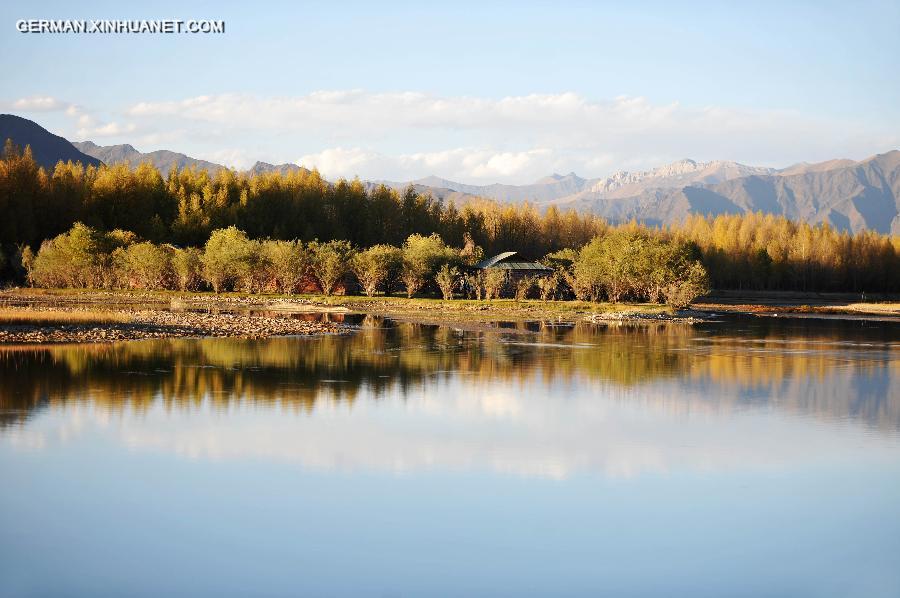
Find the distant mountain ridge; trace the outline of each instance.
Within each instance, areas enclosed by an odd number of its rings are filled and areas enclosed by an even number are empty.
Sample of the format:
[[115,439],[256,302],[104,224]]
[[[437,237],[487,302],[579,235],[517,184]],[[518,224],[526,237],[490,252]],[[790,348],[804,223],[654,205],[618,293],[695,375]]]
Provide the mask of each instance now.
[[220,164],[190,157],[184,154],[166,150],[161,150],[145,153],[139,151],[129,144],[123,144],[108,146],[100,146],[90,141],[73,142],[74,146],[84,153],[103,161],[107,165],[124,163],[135,166],[145,162],[149,162],[164,174],[174,165],[180,169],[191,167],[203,170],[208,170],[211,174],[226,167]]
[[668,187],[650,187],[630,195],[588,192],[555,200],[554,204],[599,214],[613,221],[637,220],[661,224],[678,222],[690,214],[709,214],[713,215],[761,211],[811,223],[827,223],[841,230],[857,232],[865,229],[900,235],[900,151],[895,150],[860,161],[838,160],[812,165],[796,165],[780,171],[730,178],[719,182]]
[[649,170],[637,172],[619,171],[608,177],[590,181],[589,193],[607,197],[631,195],[635,192],[653,188],[664,188],[701,183],[713,183],[756,174],[772,174],[775,169],[748,166],[734,162],[724,161],[697,162],[688,158]]
[[279,165],[275,165],[260,161],[257,161],[251,168],[245,171],[247,174],[256,175],[273,172],[284,175],[286,174],[298,172],[310,172],[310,170],[292,163],[284,163]]
[[[187,168],[194,168],[198,170],[206,170],[212,174],[229,167],[220,164],[200,159],[193,158],[184,154],[165,150],[160,150],[144,153],[137,150],[130,144],[123,144],[108,146],[100,146],[90,141],[73,142],[73,145],[84,153],[99,159],[109,165],[124,163],[134,166],[148,162],[165,174],[174,165],[180,169]],[[257,161],[251,168],[243,171],[251,175],[256,175],[273,172],[284,174],[291,172],[303,172],[308,170],[294,164],[287,163],[278,165]]]
[[0,143],[5,143],[8,138],[23,150],[28,145],[31,149],[32,155],[38,164],[51,171],[59,160],[66,161],[80,162],[85,165],[100,166],[101,160],[82,152],[66,139],[51,133],[33,121],[12,114],[0,114]]
[[[479,198],[515,203],[528,201],[540,209],[555,206],[592,212],[615,222],[633,219],[652,224],[676,223],[691,214],[715,215],[761,211],[811,223],[827,223],[841,230],[854,231],[869,230],[900,235],[900,151],[895,150],[859,161],[837,159],[813,164],[801,163],[782,169],[749,166],[729,161],[700,162],[685,159],[645,171],[618,171],[606,177],[585,179],[573,173],[549,175],[527,185],[469,185],[433,176],[409,182],[365,181],[370,189],[382,184],[401,190],[411,185],[416,191],[461,204]],[[21,147],[29,145],[38,163],[50,170],[60,160],[71,160],[93,165],[123,163],[136,164],[148,161],[165,173],[174,163],[180,168],[193,167],[214,172],[226,166],[165,150],[143,153],[128,144],[100,146],[88,141],[73,144],[47,131],[32,121],[13,115],[0,115],[0,139],[11,138]],[[257,161],[247,174],[302,172],[307,170],[294,164],[275,165]]]
[[525,201],[540,202],[549,201],[577,193],[583,190],[588,181],[571,173],[567,175],[553,175],[542,179],[533,184],[527,185],[510,185],[506,184],[474,185],[463,184],[432,176],[412,181],[412,183],[428,187],[443,188],[471,195],[507,202],[521,202]]
[[[122,144],[102,146],[88,140],[72,142],[51,133],[33,121],[12,114],[0,114],[0,143],[5,143],[6,139],[12,139],[16,145],[23,149],[29,145],[36,162],[48,170],[52,170],[58,161],[70,161],[97,166],[103,164],[112,165],[124,163],[134,167],[147,161],[164,174],[174,165],[181,169],[188,167],[208,171],[212,174],[228,167],[217,163],[188,156],[184,154],[168,150],[158,150],[150,152],[141,152],[130,144]],[[253,175],[275,172],[282,174],[293,172],[307,172],[309,170],[295,164],[287,163],[276,165],[258,161],[244,172]]]
[[[545,177],[530,185],[466,185],[433,176],[411,182],[421,191],[430,192],[437,197],[464,203],[476,197],[487,197],[503,202],[531,201],[539,209],[552,205],[595,213],[617,223],[634,219],[651,224],[669,224],[681,221],[690,214],[714,215],[760,211],[812,223],[827,223],[841,230],[856,232],[868,229],[883,233],[900,234],[900,151],[895,150],[859,161],[840,159],[812,164],[802,163],[779,169],[749,166],[729,161],[698,162],[686,159],[646,171],[619,171],[609,176],[595,179],[583,179],[574,174]],[[390,183],[398,189],[409,183]]]

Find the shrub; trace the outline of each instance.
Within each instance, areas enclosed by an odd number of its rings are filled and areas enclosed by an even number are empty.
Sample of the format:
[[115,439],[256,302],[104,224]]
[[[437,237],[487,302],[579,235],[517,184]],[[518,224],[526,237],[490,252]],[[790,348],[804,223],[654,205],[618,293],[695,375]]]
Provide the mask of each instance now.
[[415,234],[408,237],[402,248],[403,264],[403,269],[401,277],[406,287],[407,296],[411,297],[422,288],[429,279],[434,276],[440,266],[458,260],[457,254],[443,242],[439,235],[433,234],[427,237]]
[[490,268],[483,271],[483,284],[485,299],[490,300],[494,298],[499,298],[503,288],[507,282],[507,278],[505,270],[497,268]]
[[310,265],[310,254],[300,241],[285,241],[269,240],[262,243],[261,249],[269,269],[270,286],[274,287],[279,292],[287,294],[293,293],[306,275]]
[[464,287],[467,293],[468,298],[480,300],[482,299],[484,290],[484,272],[480,270],[476,272],[467,274],[463,276]]
[[227,228],[213,231],[205,246],[201,260],[203,264],[203,277],[210,285],[216,293],[241,282],[246,282],[249,274],[255,263],[256,244],[250,241],[244,232],[232,226]]
[[669,283],[665,288],[665,295],[667,304],[676,309],[682,309],[688,307],[696,298],[709,292],[709,278],[705,269],[697,260],[687,265],[678,278]]
[[25,281],[28,286],[34,286],[34,267],[35,255],[30,246],[26,245],[22,245],[18,247],[17,256],[17,261],[20,272]]
[[542,301],[547,301],[555,299],[560,282],[560,276],[558,272],[555,271],[549,275],[538,277],[536,283],[540,293],[540,297]]
[[578,256],[578,251],[573,249],[565,249],[546,255],[541,261],[542,264],[553,269],[555,274],[556,288],[552,291],[556,298],[563,297],[568,298],[572,296],[581,299],[581,296],[575,292],[577,285],[574,274],[574,262]]
[[182,291],[196,290],[202,278],[203,270],[202,252],[198,249],[194,248],[174,248],[171,252],[171,264],[175,283],[178,289]]
[[335,240],[327,242],[312,241],[309,246],[311,261],[311,269],[324,295],[331,295],[337,284],[342,280],[349,270],[349,266],[354,254],[354,250],[348,241]]
[[384,287],[387,293],[390,280],[395,277],[402,263],[402,252],[399,248],[389,245],[376,245],[354,255],[350,268],[359,280],[362,287],[367,296],[373,296],[380,287]]
[[50,287],[77,287],[84,288],[98,286],[102,280],[100,247],[101,235],[93,229],[79,222],[74,224],[70,230],[50,240],[43,242],[34,262],[33,276],[37,285]]
[[458,283],[459,271],[456,267],[450,267],[449,264],[443,264],[439,269],[435,276],[435,280],[443,296],[444,300],[452,300],[453,296],[453,292]]
[[163,248],[149,242],[141,242],[116,249],[113,253],[113,262],[116,269],[116,286],[149,290],[165,288],[171,277],[171,265],[169,253]]
[[536,281],[534,277],[526,276],[517,281],[515,291],[515,297],[516,301],[526,300],[529,293],[536,285]]

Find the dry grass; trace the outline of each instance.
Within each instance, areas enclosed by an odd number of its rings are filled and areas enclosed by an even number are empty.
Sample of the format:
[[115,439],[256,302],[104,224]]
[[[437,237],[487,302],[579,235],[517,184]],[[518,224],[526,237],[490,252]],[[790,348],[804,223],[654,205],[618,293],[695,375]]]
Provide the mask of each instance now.
[[46,310],[23,308],[0,308],[0,326],[9,325],[56,326],[82,324],[109,324],[128,323],[132,319],[126,314],[109,311],[87,310],[70,310],[52,309]]
[[844,306],[844,308],[850,311],[857,312],[875,314],[900,314],[900,302],[885,302],[883,303],[855,303]]

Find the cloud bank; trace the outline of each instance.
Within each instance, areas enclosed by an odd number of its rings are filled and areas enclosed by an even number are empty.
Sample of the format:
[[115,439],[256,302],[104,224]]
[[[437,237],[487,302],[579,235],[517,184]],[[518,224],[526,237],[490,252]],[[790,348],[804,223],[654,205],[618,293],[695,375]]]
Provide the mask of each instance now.
[[24,98],[11,103],[14,110],[33,112],[67,111],[74,121],[70,133],[79,138],[101,138],[102,143],[154,141],[167,138],[173,149],[204,158],[226,157],[234,167],[248,167],[256,158],[276,162],[289,161],[320,169],[327,177],[408,180],[432,174],[465,182],[530,182],[552,172],[576,171],[584,176],[603,176],[615,170],[645,168],[682,158],[735,160],[756,165],[784,166],[797,161],[850,157],[859,158],[900,145],[900,125],[829,119],[777,109],[765,110],[715,106],[684,106],[676,102],[654,103],[649,98],[625,96],[595,100],[573,92],[502,97],[438,96],[412,91],[383,93],[360,90],[315,91],[306,95],[271,97],[239,93],[206,95],[160,102],[146,101],[123,107],[111,118],[101,119],[89,111],[51,97]]

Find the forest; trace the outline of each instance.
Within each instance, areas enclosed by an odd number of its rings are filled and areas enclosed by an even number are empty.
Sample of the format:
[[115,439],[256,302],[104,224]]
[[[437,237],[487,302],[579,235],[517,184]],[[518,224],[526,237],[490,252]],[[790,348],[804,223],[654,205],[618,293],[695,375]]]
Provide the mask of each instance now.
[[165,175],[149,164],[93,167],[61,162],[49,173],[35,163],[27,146],[23,152],[7,141],[0,162],[0,258],[2,278],[14,284],[135,288],[169,288],[295,292],[310,284],[329,294],[352,279],[362,292],[429,292],[486,296],[498,291],[497,284],[474,280],[470,267],[479,257],[514,249],[525,259],[542,261],[556,269],[551,281],[532,280],[528,289],[508,288],[506,292],[612,300],[629,299],[682,302],[678,295],[689,295],[709,286],[720,289],[874,292],[900,292],[900,239],[867,231],[852,234],[824,224],[810,225],[767,214],[693,216],[675,226],[653,227],[633,222],[613,225],[594,215],[550,207],[542,212],[529,203],[510,205],[480,199],[458,207],[409,188],[402,192],[383,186],[367,186],[359,180],[329,183],[315,171],[250,176],[225,169],[215,173],[173,168]]

